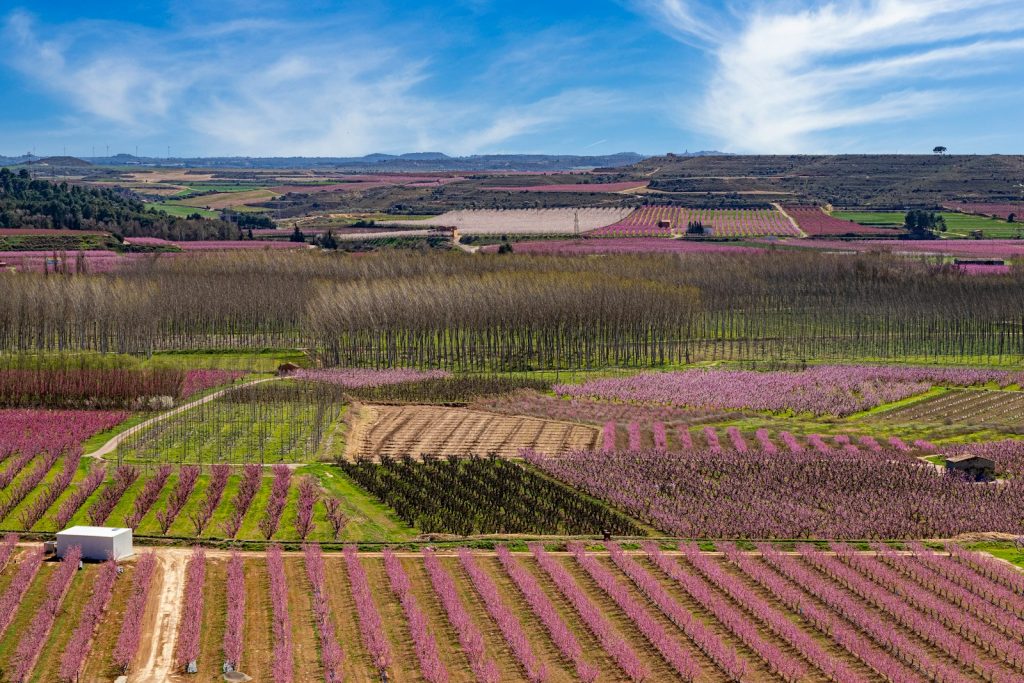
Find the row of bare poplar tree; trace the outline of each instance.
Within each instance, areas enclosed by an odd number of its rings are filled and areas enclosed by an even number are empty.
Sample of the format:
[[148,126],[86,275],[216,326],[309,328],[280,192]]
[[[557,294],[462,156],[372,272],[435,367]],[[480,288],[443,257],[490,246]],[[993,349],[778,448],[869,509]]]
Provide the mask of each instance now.
[[436,367],[457,370],[511,370],[655,365],[712,358],[750,359],[969,358],[983,361],[1024,356],[1024,274],[970,277],[951,268],[877,253],[843,256],[801,251],[770,251],[762,253],[575,257],[381,253],[361,256],[270,252],[194,256],[138,262],[120,273],[70,276],[12,273],[0,275],[0,351],[81,350],[144,353],[162,350],[308,348],[326,365]]

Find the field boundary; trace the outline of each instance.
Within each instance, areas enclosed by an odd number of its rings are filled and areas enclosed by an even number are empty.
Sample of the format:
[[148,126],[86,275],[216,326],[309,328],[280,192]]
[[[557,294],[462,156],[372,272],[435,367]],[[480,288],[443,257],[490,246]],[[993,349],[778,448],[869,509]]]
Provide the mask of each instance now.
[[793,226],[799,232],[799,238],[805,239],[809,237],[807,233],[802,230],[794,218],[787,213],[780,203],[775,202],[770,205],[781,213]]

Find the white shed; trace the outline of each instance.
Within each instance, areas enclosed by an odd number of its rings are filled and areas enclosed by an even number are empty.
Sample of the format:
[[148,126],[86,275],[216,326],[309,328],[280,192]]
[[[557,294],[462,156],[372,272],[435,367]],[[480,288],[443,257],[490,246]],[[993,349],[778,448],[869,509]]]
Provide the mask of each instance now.
[[56,555],[61,558],[70,547],[77,545],[82,549],[82,559],[101,561],[109,559],[119,560],[133,554],[132,530],[127,528],[95,527],[89,526],[76,526],[56,533]]

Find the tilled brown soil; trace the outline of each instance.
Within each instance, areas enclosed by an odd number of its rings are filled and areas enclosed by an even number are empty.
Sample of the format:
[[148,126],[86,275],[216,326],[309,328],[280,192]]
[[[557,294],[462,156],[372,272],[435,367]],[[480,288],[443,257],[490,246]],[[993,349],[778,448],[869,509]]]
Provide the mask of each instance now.
[[401,406],[363,405],[349,439],[349,458],[362,457],[444,455],[496,455],[513,458],[523,449],[530,448],[547,453],[561,453],[569,450],[594,448],[600,432],[595,427],[569,422],[546,420],[534,417],[501,415],[482,411],[434,406]]

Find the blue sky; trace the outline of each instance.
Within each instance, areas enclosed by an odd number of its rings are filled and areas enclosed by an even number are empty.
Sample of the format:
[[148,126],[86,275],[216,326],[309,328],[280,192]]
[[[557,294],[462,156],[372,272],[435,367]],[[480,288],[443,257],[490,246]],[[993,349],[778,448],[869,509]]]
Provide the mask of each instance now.
[[730,0],[444,0],[349,2],[246,0],[135,2],[0,2],[0,154],[96,154],[124,152],[163,156],[170,145],[172,155],[335,156],[439,150],[450,154],[663,152],[705,149],[774,153],[926,152],[939,143],[961,153],[1024,153],[1024,3],[1020,0]]

